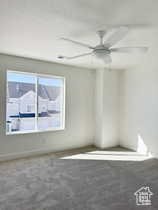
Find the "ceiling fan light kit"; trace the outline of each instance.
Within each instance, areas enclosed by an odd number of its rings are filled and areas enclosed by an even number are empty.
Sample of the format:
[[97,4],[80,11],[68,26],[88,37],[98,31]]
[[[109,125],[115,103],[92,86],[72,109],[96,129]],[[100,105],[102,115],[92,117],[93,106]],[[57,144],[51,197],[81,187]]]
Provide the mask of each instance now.
[[103,30],[99,30],[97,33],[99,37],[100,41],[99,44],[93,47],[88,44],[83,43],[66,38],[61,38],[61,40],[62,40],[73,43],[74,44],[87,48],[91,50],[91,52],[89,52],[82,54],[74,56],[68,57],[70,56],[63,56],[61,55],[57,57],[60,59],[75,59],[81,57],[87,56],[89,55],[93,55],[98,59],[102,60],[105,64],[108,64],[112,62],[111,54],[114,53],[143,53],[147,52],[148,48],[149,47],[128,47],[112,48],[112,46],[119,42],[127,33],[129,31],[127,26],[120,26],[118,30],[111,35],[108,39],[104,41],[104,37],[106,33],[107,32]]

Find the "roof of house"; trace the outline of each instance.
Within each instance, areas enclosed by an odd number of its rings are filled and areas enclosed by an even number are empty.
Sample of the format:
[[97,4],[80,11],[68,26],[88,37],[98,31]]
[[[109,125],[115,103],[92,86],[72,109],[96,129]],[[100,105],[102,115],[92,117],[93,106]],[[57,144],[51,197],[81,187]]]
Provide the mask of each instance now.
[[150,191],[150,188],[148,187],[141,187],[140,189],[135,192],[135,195],[143,192],[144,193],[149,193],[150,195],[154,194]]
[[[14,82],[8,82],[8,96],[11,98],[19,98],[26,94],[26,93],[30,91],[34,91],[35,93],[35,85],[30,83]],[[55,100],[58,96],[60,93],[60,87],[52,86],[39,85],[38,88],[38,96],[39,96],[44,99]]]

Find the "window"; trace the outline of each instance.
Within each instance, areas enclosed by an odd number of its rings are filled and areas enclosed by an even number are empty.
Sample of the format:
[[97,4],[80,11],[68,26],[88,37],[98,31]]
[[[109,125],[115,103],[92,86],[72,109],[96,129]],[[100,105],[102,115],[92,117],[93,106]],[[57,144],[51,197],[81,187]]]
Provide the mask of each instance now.
[[14,72],[15,71],[7,71],[7,100],[6,107],[7,105],[6,112],[6,130],[7,134],[20,133],[34,132],[52,130],[59,130],[64,129],[64,122],[65,118],[64,114],[65,100],[65,96],[64,92],[65,88],[65,80],[63,77],[59,77],[44,75]]

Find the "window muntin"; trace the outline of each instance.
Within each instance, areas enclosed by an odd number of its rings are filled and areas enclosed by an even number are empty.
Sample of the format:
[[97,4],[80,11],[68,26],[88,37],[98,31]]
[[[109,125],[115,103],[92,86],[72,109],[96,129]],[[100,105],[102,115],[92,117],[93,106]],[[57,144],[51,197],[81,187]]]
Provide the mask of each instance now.
[[64,102],[65,96],[64,92],[65,88],[65,81],[63,77],[59,77],[44,75],[7,71],[7,101],[6,124],[6,130],[7,134],[19,133],[44,131],[51,130],[57,130],[64,129],[64,108],[65,104]]

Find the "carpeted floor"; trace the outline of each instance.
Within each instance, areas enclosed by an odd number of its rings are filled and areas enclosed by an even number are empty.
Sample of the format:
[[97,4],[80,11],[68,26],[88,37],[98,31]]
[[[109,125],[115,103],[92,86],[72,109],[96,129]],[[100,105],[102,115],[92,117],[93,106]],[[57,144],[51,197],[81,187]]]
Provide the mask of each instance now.
[[[50,155],[46,156],[24,160],[12,161],[0,164],[0,210],[79,210],[130,210],[141,209],[154,210],[158,209],[158,160],[150,159],[143,161],[130,161],[91,160],[54,159],[54,157]],[[134,194],[141,186],[149,186],[154,195],[152,197],[152,206],[137,206]]]

